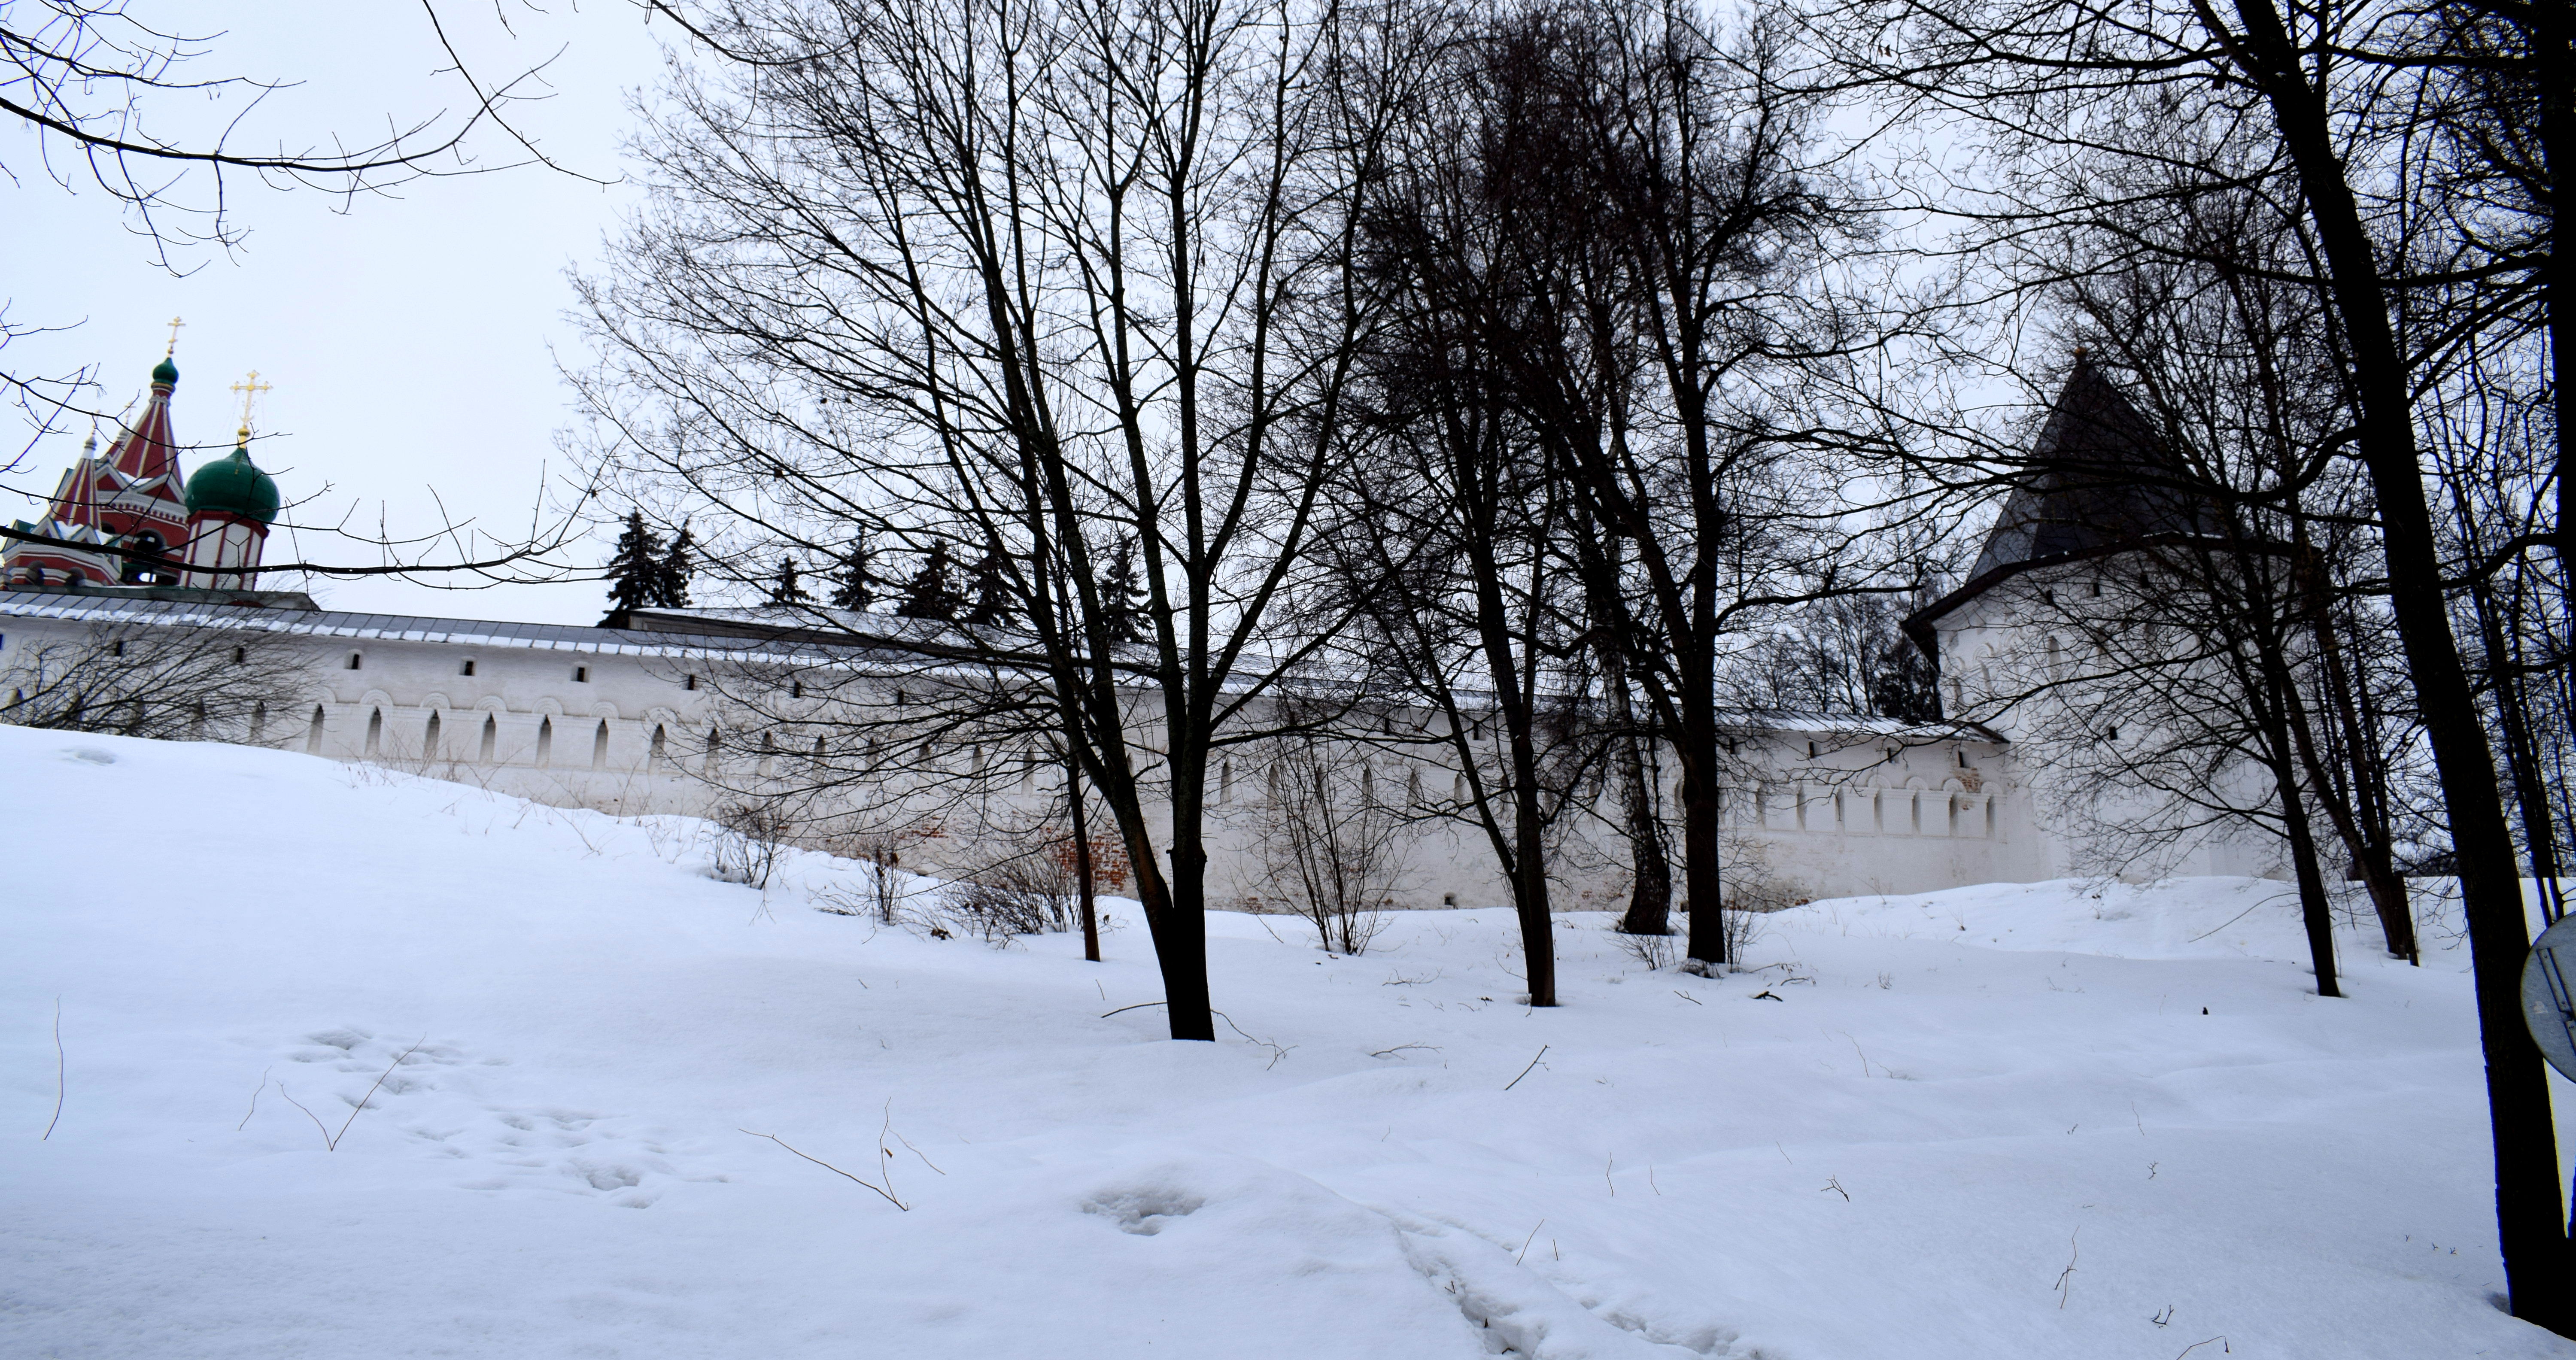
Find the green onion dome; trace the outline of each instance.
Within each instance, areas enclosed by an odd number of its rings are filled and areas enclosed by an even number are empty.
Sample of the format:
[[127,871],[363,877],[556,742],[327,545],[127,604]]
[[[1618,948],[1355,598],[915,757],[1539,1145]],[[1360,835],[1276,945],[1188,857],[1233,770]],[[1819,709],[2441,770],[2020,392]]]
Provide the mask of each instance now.
[[152,369],[151,378],[153,383],[161,385],[175,385],[178,378],[178,372],[172,359],[166,358]]
[[185,500],[189,512],[210,511],[224,512],[265,524],[273,523],[282,499],[272,478],[252,463],[246,448],[238,448],[229,458],[208,462],[187,480]]

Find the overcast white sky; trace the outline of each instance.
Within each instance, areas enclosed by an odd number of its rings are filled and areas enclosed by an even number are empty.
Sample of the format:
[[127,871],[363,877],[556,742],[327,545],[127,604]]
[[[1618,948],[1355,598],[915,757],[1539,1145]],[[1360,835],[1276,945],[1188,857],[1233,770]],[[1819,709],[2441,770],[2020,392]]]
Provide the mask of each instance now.
[[[93,185],[51,181],[21,125],[0,132],[8,269],[0,284],[13,323],[69,328],[8,345],[0,361],[21,375],[98,365],[112,410],[141,393],[175,316],[182,316],[174,417],[183,442],[229,447],[240,403],[227,388],[253,368],[275,389],[261,398],[258,425],[277,436],[256,449],[291,501],[326,494],[295,511],[300,523],[330,525],[353,506],[370,528],[381,511],[397,531],[435,526],[432,488],[453,514],[524,530],[544,476],[567,471],[552,438],[572,418],[554,354],[578,359],[565,269],[594,260],[630,193],[601,187],[537,167],[424,182],[345,205],[324,195],[235,185],[234,212],[251,234],[237,253],[198,252],[202,267],[183,279],[162,270],[119,206]],[[464,104],[420,8],[407,4],[268,0],[222,7],[230,24],[192,69],[200,77],[237,74],[305,82],[262,105],[242,146],[307,145]],[[511,10],[516,38],[499,31],[492,6],[442,6],[453,33],[461,23],[478,76],[508,76],[565,48],[546,76],[554,97],[513,111],[549,154],[598,178],[616,178],[628,93],[657,79],[662,58],[655,34],[626,0],[553,1],[551,14]],[[309,589],[330,608],[587,624],[604,608],[596,581],[461,594],[380,578],[313,582]],[[49,491],[86,430],[52,438],[0,494],[0,516],[23,517],[36,504],[18,491]],[[351,560],[363,547],[313,534],[271,540],[269,560]],[[168,128],[237,107],[188,98],[149,109]],[[136,0],[134,11],[177,27],[202,21],[203,5]],[[498,137],[483,140],[487,160],[507,160],[515,149]]]

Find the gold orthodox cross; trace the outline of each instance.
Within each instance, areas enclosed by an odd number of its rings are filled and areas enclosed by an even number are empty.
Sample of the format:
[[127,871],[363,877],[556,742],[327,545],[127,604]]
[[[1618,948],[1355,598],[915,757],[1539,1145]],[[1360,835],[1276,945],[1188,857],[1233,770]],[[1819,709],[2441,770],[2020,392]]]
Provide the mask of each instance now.
[[258,370],[251,370],[244,381],[231,385],[229,390],[243,394],[243,406],[241,426],[241,436],[245,441],[249,437],[253,404],[258,395],[274,389],[272,384],[260,383]]
[[167,323],[171,331],[169,343],[165,353],[165,357],[175,357],[175,347],[178,330],[186,324],[181,318],[175,316]]

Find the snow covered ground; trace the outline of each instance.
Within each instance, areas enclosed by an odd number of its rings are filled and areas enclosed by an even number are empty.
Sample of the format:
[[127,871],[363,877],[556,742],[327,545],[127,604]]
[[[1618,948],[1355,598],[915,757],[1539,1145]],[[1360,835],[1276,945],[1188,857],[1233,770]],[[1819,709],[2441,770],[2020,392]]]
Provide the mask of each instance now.
[[[806,892],[852,866],[803,856],[767,895],[711,880],[691,822],[625,823],[285,754],[0,729],[0,1356],[1236,1357],[1843,1357],[2576,1356],[2497,1310],[2479,1078],[2463,948],[2405,969],[2348,938],[2349,1001],[2311,997],[2293,910],[2269,885],[2206,879],[2142,889],[2055,884],[1816,904],[1769,919],[1751,973],[1712,981],[1643,969],[1589,916],[1560,920],[1565,1007],[1515,1006],[1511,920],[1501,909],[1404,915],[1366,957],[1327,958],[1289,920],[1212,916],[1214,991],[1235,1029],[1213,1046],[1163,1041],[1160,994],[1134,910],[1091,966],[1068,935],[996,950],[811,910]],[[909,1211],[756,1133],[893,1188]]]

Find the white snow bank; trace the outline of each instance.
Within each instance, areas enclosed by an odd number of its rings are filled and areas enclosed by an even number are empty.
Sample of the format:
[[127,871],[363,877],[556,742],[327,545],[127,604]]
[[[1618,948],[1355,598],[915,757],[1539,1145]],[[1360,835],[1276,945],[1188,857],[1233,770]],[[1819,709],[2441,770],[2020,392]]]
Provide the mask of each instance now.
[[1558,921],[1565,1007],[1518,1007],[1512,917],[1501,909],[1404,915],[1365,958],[1325,956],[1286,919],[1212,918],[1216,1002],[1248,1038],[1184,1046],[1160,1038],[1160,991],[1142,927],[1114,931],[1097,966],[1065,935],[996,950],[811,910],[807,894],[860,871],[822,856],[793,856],[767,895],[712,880],[697,823],[554,811],[460,787],[264,752],[0,730],[6,892],[0,933],[0,1353],[13,1356],[1252,1357],[2152,1357],[2221,1336],[2230,1355],[2576,1355],[2496,1311],[2479,1082],[2463,955],[2437,951],[2411,970],[2344,936],[2350,1001],[2311,997],[2292,910],[2233,880],[2102,891],[2068,883],[1815,905],[1772,918],[1753,973],[1712,980],[1643,971],[1589,915]]
[[[1775,918],[1783,929],[1960,944],[2015,951],[2051,951],[2137,959],[2252,958],[2307,964],[2309,954],[2294,883],[2231,877],[2197,877],[2137,884],[2091,879],[2022,884],[1990,884],[1915,896],[1838,898],[1791,909]],[[2338,915],[2367,916],[2369,909],[2356,884],[2336,884]],[[2441,920],[2442,902],[2429,894],[2417,905],[2429,928],[2447,938],[2458,934]],[[2346,944],[2358,949],[2378,940],[2373,929],[2347,935]]]

